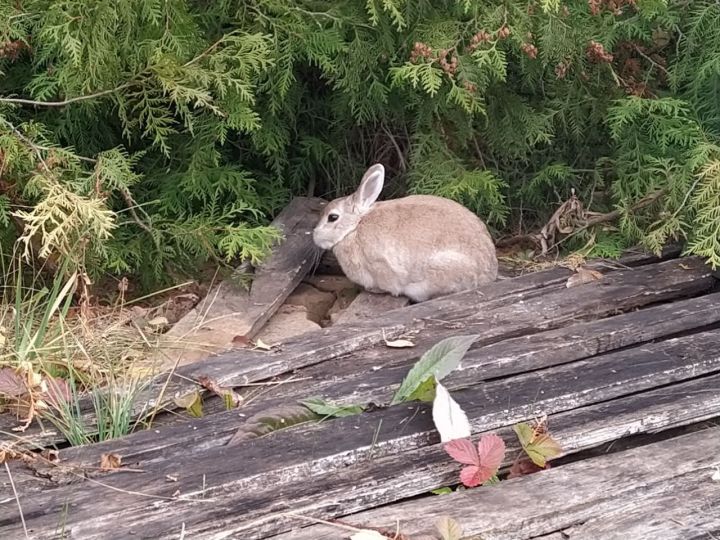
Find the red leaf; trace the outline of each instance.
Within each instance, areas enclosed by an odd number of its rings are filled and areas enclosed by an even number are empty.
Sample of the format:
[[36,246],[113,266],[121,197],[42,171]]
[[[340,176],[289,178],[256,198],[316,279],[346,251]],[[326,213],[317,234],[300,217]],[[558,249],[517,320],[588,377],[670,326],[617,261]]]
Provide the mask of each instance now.
[[485,468],[492,470],[494,474],[502,463],[505,452],[505,443],[500,437],[495,434],[490,434],[482,436],[478,444],[478,449],[479,463]]
[[483,483],[492,478],[496,471],[487,467],[481,466],[469,466],[463,468],[460,473],[460,479],[463,484],[468,487],[475,487]]
[[462,464],[478,466],[480,465],[480,459],[477,451],[473,443],[467,439],[455,439],[444,444],[444,450],[454,459]]
[[505,452],[505,443],[501,438],[494,434],[482,436],[476,448],[469,439],[456,439],[444,444],[444,449],[454,460],[470,466],[462,468],[460,475],[461,482],[468,487],[474,487],[484,483],[495,475],[502,462]]
[[248,337],[244,335],[237,335],[233,337],[232,342],[236,347],[247,347],[250,345],[250,341]]

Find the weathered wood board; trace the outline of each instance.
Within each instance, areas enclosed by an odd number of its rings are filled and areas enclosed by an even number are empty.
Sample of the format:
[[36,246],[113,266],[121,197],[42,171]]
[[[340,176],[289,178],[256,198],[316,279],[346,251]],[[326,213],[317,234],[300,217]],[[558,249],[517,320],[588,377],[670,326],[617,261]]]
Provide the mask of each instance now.
[[[587,521],[586,525],[564,531],[561,537],[573,539],[664,539],[712,538],[720,529],[720,483],[710,480],[715,466],[720,465],[718,446],[720,428],[712,428],[649,445],[540,472],[534,475],[506,481],[500,489],[476,489],[405,503],[361,513],[344,519],[348,524],[395,529],[399,519],[401,532],[414,539],[435,533],[434,523],[443,516],[453,517],[463,528],[463,540],[521,540],[535,538]],[[339,529],[315,524],[300,531],[278,536],[277,540],[335,540],[342,537]]]
[[[205,370],[179,369],[181,376],[212,375],[223,385],[261,384],[240,390],[249,398],[244,407],[196,419],[187,418],[115,441],[61,450],[59,464],[36,463],[29,468],[15,461],[9,465],[31,538],[47,538],[61,530],[66,538],[186,538],[343,538],[350,536],[295,517],[337,518],[370,526],[396,527],[392,512],[418,512],[405,532],[414,540],[432,530],[432,523],[421,522],[423,504],[438,505],[460,495],[429,497],[429,490],[458,482],[459,467],[443,450],[430,417],[430,404],[412,403],[386,407],[390,396],[416,359],[439,339],[457,334],[476,334],[478,339],[457,370],[443,380],[470,419],[474,433],[497,432],[508,444],[506,467],[519,450],[511,425],[547,413],[551,431],[569,457],[619,440],[617,447],[646,443],[648,435],[720,416],[720,294],[711,292],[716,283],[708,268],[694,258],[657,263],[638,257],[635,268],[608,271],[601,281],[569,289],[564,286],[570,271],[557,269],[496,283],[490,288],[408,307],[363,323],[350,323],[317,333],[324,336],[306,336],[271,352],[237,350],[207,360]],[[526,538],[525,534],[559,540],[559,530],[569,538],[610,537],[618,531],[600,518],[618,521],[641,538],[650,538],[650,532],[695,538],[703,528],[713,531],[718,518],[712,510],[700,515],[688,504],[678,503],[670,518],[683,522],[674,527],[665,520],[652,520],[651,505],[669,502],[668,488],[706,499],[716,492],[686,471],[625,483],[618,493],[635,502],[630,513],[611,497],[589,498],[572,483],[574,463],[562,463],[553,469],[491,488],[467,491],[464,496],[498,496],[497,509],[510,502],[518,485],[557,475],[556,493],[571,493],[566,520],[556,518],[565,511],[527,508],[527,526],[501,523],[501,513],[483,517],[493,538]],[[359,416],[299,424],[258,438],[248,429],[264,419],[279,421],[298,411],[297,401],[315,395],[346,403],[378,404]],[[0,538],[23,537],[14,491],[0,472]],[[102,453],[119,453],[127,470],[104,473],[97,470]],[[596,461],[643,450],[640,446],[614,455],[580,459],[581,467],[593,472]],[[391,349],[382,342],[402,335],[417,345],[409,349]],[[192,381],[170,381],[171,393],[194,387]],[[617,477],[598,482],[607,492]],[[469,538],[480,538],[474,523],[471,519]],[[274,376],[286,379],[275,387]],[[696,469],[708,469],[704,461]]]
[[[369,322],[334,326],[290,341],[280,350],[268,353],[242,350],[233,350],[209,359],[201,364],[190,364],[177,370],[167,387],[164,405],[171,405],[172,397],[193,391],[198,387],[194,382],[200,375],[208,376],[223,385],[240,386],[320,363],[353,351],[381,343],[412,331],[427,331],[431,328],[449,328],[453,334],[472,333],[481,335],[479,342],[486,343],[569,324],[574,321],[601,317],[625,309],[630,309],[674,298],[698,294],[711,288],[715,282],[708,267],[697,258],[686,258],[682,263],[672,260],[654,265],[609,273],[603,280],[570,289],[563,287],[569,272],[562,269],[505,281],[470,292],[452,295],[396,310]],[[144,402],[154,402],[161,388],[166,386],[168,375],[163,374],[148,386],[138,411],[146,409]]]
[[166,351],[158,369],[169,370],[177,363],[184,365],[204,359],[210,355],[233,348],[233,338],[241,335],[251,340],[309,271],[319,255],[312,241],[311,233],[324,203],[321,199],[295,198],[277,217],[272,224],[283,233],[284,238],[265,263],[255,270],[249,291],[227,280],[212,288],[202,301],[167,332],[165,336],[167,343],[177,342],[177,350]]
[[[368,377],[385,377],[385,372],[376,375],[377,366],[408,365],[435,342],[452,335],[473,333],[479,335],[478,346],[526,334],[533,334],[548,328],[562,327],[580,319],[593,319],[623,309],[632,309],[651,303],[699,293],[711,287],[714,281],[706,267],[697,259],[685,259],[683,263],[672,260],[607,274],[603,281],[568,290],[563,285],[571,272],[561,268],[504,281],[474,293],[465,293],[412,306],[365,323],[339,325],[290,342],[281,350],[270,352],[238,350],[211,358],[199,365],[192,365],[179,369],[170,381],[162,405],[172,405],[173,397],[198,388],[193,379],[206,374],[221,384],[238,386],[316,365],[310,373],[315,387],[325,378],[336,378],[348,369]],[[165,373],[150,384],[135,406],[137,414],[154,405],[169,376]],[[382,341],[418,331],[412,339],[419,345],[414,349],[389,351]],[[28,433],[28,441],[58,442],[63,438],[49,426],[45,431]],[[357,388],[373,388],[369,382],[358,381]],[[362,351],[351,361],[346,357],[355,351]],[[398,382],[402,374],[398,371],[395,376]],[[10,419],[0,417],[0,424]]]
[[[459,471],[438,445],[427,405],[407,404],[356,417],[344,418],[285,430],[238,445],[202,449],[202,444],[193,447],[193,451],[169,459],[161,454],[137,466],[144,473],[117,473],[102,477],[103,484],[71,484],[28,497],[23,507],[25,519],[39,533],[55,525],[66,500],[74,502],[66,518],[66,529],[76,538],[100,538],[111,524],[119,534],[133,532],[141,538],[163,538],[177,534],[176,525],[184,521],[188,533],[205,536],[223,531],[246,538],[261,538],[288,528],[290,521],[276,517],[287,509],[319,516],[343,515],[420,494],[454,481]],[[526,374],[453,393],[455,398],[467,413],[475,430],[497,430],[542,413],[554,414],[572,410],[568,422],[577,422],[568,440],[561,423],[550,417],[552,431],[567,451],[572,451],[571,443],[598,442],[603,433],[617,439],[617,423],[634,414],[631,425],[640,430],[647,416],[636,401],[632,407],[611,401],[616,398],[640,399],[640,391],[720,371],[720,329]],[[662,395],[689,396],[693,404],[711,400],[715,406],[709,411],[704,405],[675,410],[705,410],[704,416],[717,414],[717,393],[706,390],[674,393],[667,387],[648,404],[653,408]],[[577,408],[594,404],[606,407],[593,423]],[[17,524],[17,515],[0,516],[0,534],[10,533]],[[98,515],[96,502],[110,485],[114,496],[104,501],[102,515]],[[170,500],[176,491],[194,500],[207,499],[206,503]],[[156,500],[153,512],[148,516],[148,496]],[[710,388],[717,388],[718,381],[712,379]],[[663,411],[674,405],[665,401]]]
[[[662,493],[644,496],[639,498],[634,496],[625,499],[626,504],[618,506],[602,516],[595,516],[582,524],[562,531],[561,536],[565,540],[603,539],[612,540],[658,540],[706,540],[720,537],[720,495],[718,482],[708,481],[707,470],[700,473],[685,475],[662,484]],[[657,455],[647,455],[649,459],[662,457]]]
[[[456,372],[449,375],[443,383],[452,392],[514,375],[567,364],[654,340],[666,335],[720,323],[720,292],[706,296],[658,306],[573,326],[571,333],[566,329],[554,330],[471,349]],[[78,460],[87,467],[98,460],[101,453],[113,449],[135,463],[155,459],[160,451],[165,460],[186,453],[188,445],[205,449],[226,444],[240,426],[275,409],[294,404],[313,395],[319,395],[337,402],[354,403],[369,403],[373,398],[386,403],[410,366],[409,362],[375,370],[371,367],[386,350],[381,347],[365,352],[370,356],[368,365],[362,363],[361,353],[349,357],[344,364],[338,359],[330,372],[307,378],[299,371],[301,382],[285,384],[277,388],[275,396],[268,392],[240,410],[242,416],[238,416],[238,411],[225,411],[203,419],[196,419],[170,426],[163,426],[151,431],[141,431],[117,441],[64,451],[65,459]],[[618,362],[627,357],[617,352]]]

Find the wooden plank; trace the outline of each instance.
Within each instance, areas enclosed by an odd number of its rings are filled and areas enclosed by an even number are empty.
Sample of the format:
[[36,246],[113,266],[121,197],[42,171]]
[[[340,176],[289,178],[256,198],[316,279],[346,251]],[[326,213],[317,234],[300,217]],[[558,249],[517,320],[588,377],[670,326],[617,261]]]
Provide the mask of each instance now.
[[[418,347],[408,350],[389,350],[383,345],[331,362],[328,366],[319,365],[307,372],[298,374],[299,378],[312,378],[309,382],[279,387],[277,391],[266,392],[265,402],[244,410],[248,417],[292,399],[300,399],[319,394],[342,401],[359,403],[387,399],[394,384],[398,384],[409,367],[421,353],[443,337],[459,333],[477,333],[481,335],[480,344],[495,341],[507,335],[522,333],[518,328],[525,328],[527,332],[534,332],[545,326],[557,326],[546,312],[552,303],[548,298],[538,297],[515,306],[520,309],[501,316],[489,309],[480,315],[481,321],[471,320],[470,331],[440,322],[431,330],[427,328],[417,337]],[[499,346],[477,352],[472,349],[463,365],[462,375],[454,374],[447,382],[449,386],[474,384],[485,378],[497,377],[576,359],[612,349],[615,342],[618,348],[658,337],[668,333],[682,331],[717,320],[716,300],[699,300],[673,307],[658,307],[644,315],[629,313],[614,326],[612,322],[578,327],[573,339],[561,339],[562,331],[535,339],[520,339],[509,342],[506,350]],[[623,299],[617,302],[610,300],[610,294],[605,289],[606,303],[612,310],[656,300],[663,285],[674,294],[688,294],[687,285],[694,289],[698,284],[694,282],[677,284],[676,278],[683,280],[693,274],[679,266],[671,267],[666,273],[650,267],[645,272],[659,276],[653,283],[653,288],[646,290],[640,284],[633,295],[625,288],[619,292]],[[571,289],[560,289],[556,303],[560,310],[554,313],[562,319],[583,317],[583,308],[597,317],[600,313],[594,298],[587,293],[581,297],[584,302],[589,302],[586,309],[578,300],[574,305],[566,296]],[[47,441],[63,440],[60,435],[49,429],[44,432]],[[704,287],[714,282],[705,278],[702,269],[700,280]],[[630,276],[642,283],[648,276],[636,276],[630,271]],[[220,429],[217,424],[207,424],[208,429]],[[595,333],[607,337],[587,339]],[[512,326],[508,329],[502,324],[503,320]],[[560,352],[551,352],[551,348],[560,348]],[[234,424],[228,421],[225,430]],[[513,363],[507,359],[518,358]]]
[[[607,318],[522,336],[471,348],[458,368],[443,381],[449,389],[455,390],[472,386],[487,380],[554,366],[720,322],[720,292],[701,297],[660,305]],[[270,389],[264,393],[262,400],[271,404],[276,399],[292,400],[317,395],[343,403],[384,403],[401,381],[420,352],[427,350],[441,338],[451,334],[452,330],[445,333],[431,332],[426,335],[422,332],[412,338],[416,345],[414,349],[392,354],[382,345],[360,351],[314,366],[299,370],[294,374],[301,382]]]
[[[461,366],[444,380],[446,387],[453,391],[478,385],[484,381],[568,363],[663,337],[720,322],[720,292],[707,296],[661,305],[608,318],[499,342],[471,349],[464,358]],[[267,388],[247,406],[241,409],[246,421],[264,415],[266,411],[292,404],[312,396],[319,396],[335,402],[351,404],[386,403],[411,366],[418,354],[432,346],[435,342],[417,335],[419,352],[407,351],[404,356],[387,357],[388,351],[384,346],[369,349],[299,371],[294,375],[300,381]],[[216,438],[236,430],[238,421],[234,412],[215,413],[212,422],[196,424],[193,436],[199,438]],[[252,397],[254,388],[250,388],[247,395]],[[176,438],[171,434],[167,434],[169,441]],[[185,427],[179,427],[180,433],[185,433]],[[171,451],[166,441],[165,452]],[[218,401],[218,410],[224,406]]]
[[409,298],[403,297],[397,297],[387,294],[378,294],[362,291],[351,303],[345,310],[343,310],[333,322],[333,324],[346,324],[348,323],[372,320],[392,310],[402,308],[410,304]]
[[[373,323],[364,323],[360,325],[341,325],[315,332],[313,337],[307,336],[289,341],[280,349],[270,353],[242,350],[240,358],[221,355],[207,360],[201,364],[216,372],[225,372],[244,383],[263,380],[262,371],[251,378],[236,371],[240,364],[246,363],[260,369],[266,363],[276,360],[273,372],[266,375],[280,374],[283,370],[277,370],[277,362],[283,362],[288,366],[287,371],[342,356],[346,353],[381,343],[385,338],[392,339],[412,330],[426,327],[425,318],[432,317],[435,312],[443,312],[445,317],[453,307],[468,311],[468,307],[462,303],[466,295],[448,297],[415,305],[403,311],[403,316],[380,317]],[[497,305],[523,299],[528,295],[537,295],[550,288],[560,289],[571,273],[568,269],[558,267],[547,271],[533,273],[522,277],[500,283],[485,291],[470,295],[472,303],[471,312],[482,308],[476,305],[483,300]],[[172,378],[164,395],[161,391],[170,375],[164,373],[157,376],[137,399],[134,410],[135,416],[140,416],[158,405],[158,397],[162,395],[166,398],[160,403],[164,407],[172,407],[171,397],[196,388],[192,381]],[[24,434],[23,444],[31,447],[52,445],[64,442],[64,437],[51,425],[34,423]],[[0,442],[6,438],[1,432],[10,432],[17,424],[16,419],[9,414],[0,414]],[[632,264],[653,260],[653,256],[645,255],[643,259],[632,258]],[[85,399],[81,406],[81,410],[92,410],[91,403]],[[85,421],[89,424],[94,421],[92,414],[88,414]]]
[[[561,441],[568,454],[632,434],[647,433],[700,421],[717,414],[720,409],[720,395],[715,391],[720,385],[720,374],[672,386],[667,389],[656,390],[550,417],[550,424],[554,435]],[[88,447],[63,450],[60,454],[61,460],[79,474],[83,473],[83,459],[94,469],[102,453],[112,451],[119,452],[135,469],[150,469],[160,460],[172,462],[173,458],[163,456],[162,446],[164,438],[162,431],[156,439],[158,446],[154,454],[142,457],[124,454],[122,449],[111,447],[112,443],[105,443]],[[456,480],[458,468],[449,461],[442,451],[432,447],[423,451],[428,462],[419,468],[424,471],[430,468],[437,474],[446,474],[427,490],[432,489]],[[287,481],[311,470],[315,476],[324,471],[312,462],[305,467],[299,466],[300,471],[289,470],[283,460],[292,445],[287,443],[287,433],[275,433],[276,441],[266,455],[278,457],[276,465],[289,477]],[[15,471],[14,479],[22,498],[34,500],[40,487],[38,479],[27,475],[27,471]],[[509,428],[497,431],[509,444],[508,457],[516,454],[517,446]],[[373,458],[366,446],[360,449],[360,456],[349,451],[350,461],[357,462]],[[303,433],[305,441],[318,434],[317,426],[304,426]],[[0,500],[14,500],[9,485],[0,492]],[[312,456],[314,449],[308,451],[307,445],[299,450]],[[258,478],[256,471],[246,471],[248,476]],[[317,483],[311,477],[304,480],[312,485]],[[317,492],[313,502],[321,506]],[[318,465],[328,461],[315,455],[318,459]],[[67,474],[75,483],[79,478]],[[203,464],[203,457],[198,455],[198,463]],[[381,476],[385,466],[375,474]],[[190,440],[187,448],[192,448],[194,443]],[[424,473],[416,480],[423,481]],[[194,433],[191,426],[187,433]],[[127,451],[132,450],[132,445],[128,445]],[[56,476],[63,475],[56,469]],[[392,477],[387,482],[394,483]]]
[[[484,347],[470,353],[460,368],[461,374],[453,374],[443,382],[453,391],[469,386],[470,382],[522,371],[528,371],[569,362],[660,337],[672,331],[677,332],[703,325],[717,323],[720,319],[720,293],[671,304],[657,306],[640,312],[633,312],[607,319],[574,326],[570,335],[563,335],[563,330],[538,333],[532,341],[520,338]],[[189,447],[205,449],[224,445],[238,428],[238,424],[277,408],[317,394],[323,394],[339,401],[354,401],[348,398],[343,399],[340,389],[334,389],[330,379],[324,381],[304,381],[295,388],[291,385],[282,385],[282,397],[256,402],[237,411],[225,411],[200,420],[187,419],[172,426],[163,426],[151,431],[141,431],[117,441],[63,451],[64,460],[83,462],[87,466],[99,461],[101,453],[116,452],[143,468],[143,461],[156,459],[160,454],[165,459],[173,459],[176,454],[185,455]],[[338,377],[337,385],[348,387],[351,395],[364,384],[369,385],[370,394],[380,394],[374,382],[367,383],[360,378],[354,383],[355,373],[349,378],[330,369],[333,378]],[[369,377],[374,376],[375,370],[359,365],[359,369]],[[392,393],[385,380],[385,399]],[[398,380],[407,371],[397,372]],[[606,336],[601,339],[590,339],[594,336]],[[360,359],[352,359],[353,364]],[[238,413],[245,416],[239,419]]]
[[179,366],[202,360],[213,354],[232,348],[234,336],[246,336],[249,340],[257,333],[300,282],[311,268],[315,261],[313,254],[315,250],[311,235],[324,203],[321,199],[300,197],[294,199],[280,213],[271,224],[283,232],[284,239],[273,251],[268,260],[255,270],[250,290],[246,290],[227,279],[210,290],[205,298],[176,324],[165,336],[171,344],[177,339],[179,350],[163,351],[161,369],[168,370],[179,360]]
[[[600,432],[607,435],[612,431],[611,440],[625,434],[657,429],[671,425],[681,425],[694,419],[701,419],[712,413],[717,414],[719,398],[713,388],[717,388],[719,378],[715,377],[709,384],[699,385],[699,379],[667,390],[657,391],[638,396],[632,396],[614,404],[606,403],[578,411],[575,415],[567,413],[550,418],[553,433],[560,437],[567,449],[566,435],[572,437],[573,432],[588,445],[603,442],[593,434]],[[428,466],[437,472],[439,467],[448,467],[448,482],[457,478],[457,467],[447,463],[449,459],[440,452],[439,464],[432,456],[436,453],[431,450],[430,463],[425,466],[418,467],[421,478]],[[507,429],[499,433],[506,441],[512,441],[512,436]],[[313,499],[317,507],[323,507],[317,491]],[[517,449],[516,445],[511,444],[508,455],[514,455]],[[143,507],[148,513],[146,504],[141,506],[135,511],[143,513]],[[703,400],[709,400],[706,406],[698,407]],[[267,500],[277,502],[279,498],[272,499],[272,492]],[[679,414],[675,414],[672,408],[676,405]],[[211,529],[212,522],[205,525]],[[403,489],[396,482],[397,489]],[[221,524],[225,516],[220,516]],[[262,534],[253,537],[266,537]],[[377,477],[383,473],[378,470]],[[690,403],[688,409],[683,406]],[[198,530],[194,529],[192,533],[196,534]],[[286,469],[282,474],[289,474]],[[27,498],[35,498],[28,494]],[[290,524],[298,524],[290,520]],[[192,537],[208,537],[202,535]],[[216,519],[209,517],[208,521]]]
[[[720,438],[720,428],[712,428],[646,446],[570,464],[525,477],[509,480],[492,489],[476,489],[435,497],[428,497],[350,516],[342,521],[358,526],[369,525],[394,530],[399,519],[401,532],[411,538],[434,533],[434,522],[444,516],[451,516],[463,526],[463,539],[504,540],[520,540],[534,538],[592,519],[595,526],[569,538],[586,539],[701,538],[696,531],[694,536],[665,535],[684,527],[680,524],[672,527],[673,504],[682,506],[680,515],[693,515],[693,521],[715,528],[719,521],[720,484],[709,481],[713,468],[718,464],[717,443]],[[316,524],[299,531],[278,536],[276,540],[334,540],[340,537],[339,530]],[[642,517],[651,518],[647,525],[633,520],[633,509],[649,507],[653,510]],[[630,521],[636,525],[629,531],[622,526]],[[688,495],[697,494],[701,499],[685,498],[686,489]],[[663,500],[670,504],[656,506],[651,503]],[[703,519],[702,513],[710,511],[709,520]]]
[[[164,538],[177,533],[176,526],[183,521],[192,537],[204,537],[218,531],[245,538],[263,538],[288,528],[288,519],[277,519],[277,514],[289,509],[317,516],[343,515],[423,493],[456,480],[458,471],[438,445],[427,406],[414,404],[388,408],[371,414],[291,428],[238,446],[188,449],[188,453],[165,460],[161,449],[140,467],[145,473],[117,473],[101,478],[114,489],[112,498],[102,497],[107,488],[94,484],[67,485],[49,492],[23,497],[26,520],[37,533],[54,526],[66,499],[74,503],[67,519],[67,529],[77,538],[100,538],[111,524],[120,533],[143,531],[151,537]],[[718,413],[717,379],[706,387],[673,394],[672,387],[662,389],[645,402],[651,413],[638,409],[641,390],[720,370],[720,330],[630,350],[612,359],[612,355],[519,376],[513,380],[489,382],[479,389],[464,390],[453,394],[467,412],[476,431],[496,429],[543,412],[554,413],[600,402],[602,408],[586,414],[566,413],[569,422],[579,421],[569,433],[551,416],[551,430],[569,452],[574,442],[597,444],[604,434],[612,440],[632,429],[647,430],[688,415],[708,417]],[[149,514],[147,497],[170,497],[177,490],[183,494],[212,499],[211,503],[157,500]],[[17,524],[17,515],[0,516],[0,533],[9,534]],[[613,407],[612,397],[630,396]],[[177,477],[177,482],[168,482],[166,476]],[[675,395],[670,406],[666,396]],[[102,511],[96,505],[103,498]]]
[[[471,349],[458,371],[444,382],[453,390],[476,384],[483,380],[546,367],[572,361],[668,335],[717,322],[720,316],[720,295],[716,294],[628,313],[608,319],[573,325],[570,330],[561,328],[553,331],[543,332]],[[417,357],[441,338],[458,333],[470,333],[466,330],[440,325],[432,331],[426,330],[412,338],[418,345],[413,349],[391,350],[383,345],[350,354],[297,372],[298,382],[267,389],[260,398],[241,410],[249,418],[267,409],[314,395],[321,395],[334,400],[353,403],[385,402]],[[195,427],[198,437],[214,437],[219,433],[226,433],[236,428],[237,422],[233,413],[228,413],[224,422],[222,417]],[[479,342],[490,341],[500,328],[491,325],[498,320],[492,313],[485,313],[491,322],[488,332]],[[53,442],[63,438],[47,425],[44,441]],[[536,319],[531,308],[524,316],[528,328],[534,329]],[[581,305],[569,305],[574,316],[580,315]],[[648,300],[649,296],[641,295],[640,300]]]
[[[479,384],[484,380],[566,364],[632,345],[647,342],[673,332],[678,332],[720,322],[720,292],[712,295],[659,306],[606,319],[573,326],[570,330],[563,329],[536,334],[532,340],[522,337],[471,350],[458,369],[442,382],[453,392]],[[385,402],[410,367],[406,365],[374,370],[355,356],[344,364],[345,374],[334,367],[325,374],[326,379],[314,378],[300,383],[282,385],[277,390],[278,397],[257,401],[238,410],[221,412],[199,420],[189,419],[178,425],[160,427],[157,431],[141,431],[117,441],[64,451],[65,459],[82,461],[88,466],[104,452],[116,451],[139,463],[146,459],[153,459],[160,447],[165,459],[172,459],[175,454],[185,454],[188,447],[198,446],[205,449],[226,444],[229,438],[247,419],[315,395],[346,403]],[[375,374],[390,371],[389,376],[375,378]],[[358,368],[351,371],[347,363]]]
[[[563,540],[582,540],[596,538],[611,540],[655,540],[661,538],[665,540],[710,540],[720,535],[720,487],[701,475],[688,475],[664,484],[665,493],[625,500],[625,505],[601,516],[593,517],[581,525],[575,526],[558,533]],[[544,540],[550,540],[549,536],[535,537]]]
[[[674,298],[693,295],[709,290],[716,282],[706,264],[699,258],[685,258],[683,262],[671,261],[624,271],[613,272],[600,281],[568,289],[561,285],[565,280],[547,276],[532,275],[527,279],[507,280],[474,291],[447,296],[391,312],[372,321],[350,325],[339,325],[288,341],[283,350],[266,353],[236,350],[217,356],[199,365],[191,364],[178,369],[167,387],[166,398],[161,404],[167,406],[172,405],[172,397],[193,391],[198,387],[194,382],[199,376],[208,376],[223,385],[240,386],[320,363],[347,353],[374,345],[414,330],[451,329],[453,334],[471,333],[480,335],[479,343],[487,343],[565,325],[578,320],[601,317],[625,309],[630,309]],[[154,380],[140,398],[136,413],[146,408],[145,402],[154,403],[169,375],[164,374]],[[549,285],[536,292],[535,285],[557,282],[556,289]]]

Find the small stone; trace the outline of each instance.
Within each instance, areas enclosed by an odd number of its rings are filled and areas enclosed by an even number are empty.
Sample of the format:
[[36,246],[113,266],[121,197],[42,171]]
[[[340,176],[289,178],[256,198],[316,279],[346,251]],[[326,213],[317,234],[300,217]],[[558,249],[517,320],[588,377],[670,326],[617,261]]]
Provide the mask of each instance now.
[[276,314],[272,316],[260,333],[256,336],[255,340],[259,339],[267,343],[282,343],[293,337],[309,332],[320,329],[320,325],[308,319],[308,314],[306,309],[302,306],[297,306],[287,305],[281,307]]
[[307,318],[318,324],[327,317],[328,311],[335,302],[337,296],[332,292],[322,291],[306,283],[300,283],[290,296],[285,301],[285,305],[303,306],[307,311]]

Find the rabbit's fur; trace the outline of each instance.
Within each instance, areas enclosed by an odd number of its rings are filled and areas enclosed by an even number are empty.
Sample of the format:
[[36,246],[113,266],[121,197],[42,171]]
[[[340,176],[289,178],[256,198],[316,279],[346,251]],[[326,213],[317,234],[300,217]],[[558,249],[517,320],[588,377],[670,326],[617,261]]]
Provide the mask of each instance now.
[[347,277],[371,292],[388,292],[396,296],[403,295],[415,302],[421,302],[434,297],[475,288],[482,284],[494,281],[497,277],[497,259],[494,245],[486,226],[477,216],[460,204],[445,198],[425,195],[415,195],[388,201],[376,202],[383,187],[385,170],[381,164],[375,164],[366,171],[356,192],[349,196],[333,200],[325,208],[313,233],[313,240],[318,247],[332,250]]

